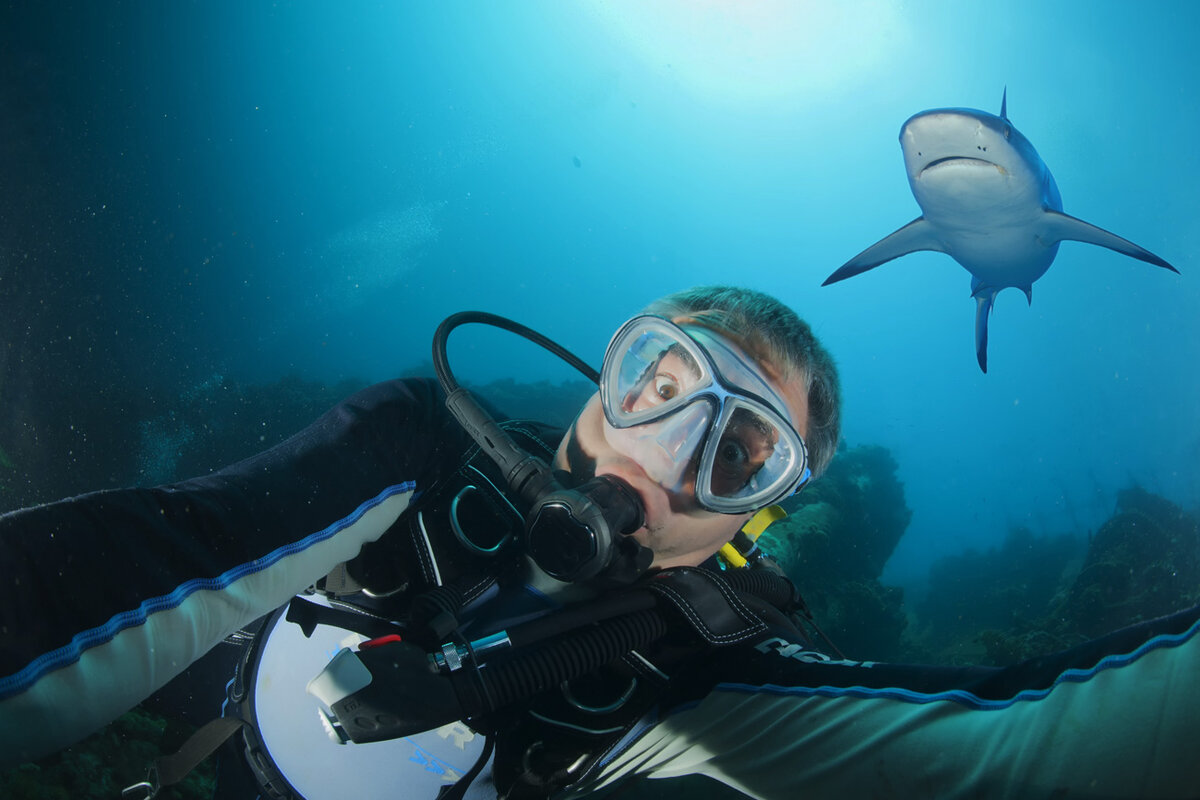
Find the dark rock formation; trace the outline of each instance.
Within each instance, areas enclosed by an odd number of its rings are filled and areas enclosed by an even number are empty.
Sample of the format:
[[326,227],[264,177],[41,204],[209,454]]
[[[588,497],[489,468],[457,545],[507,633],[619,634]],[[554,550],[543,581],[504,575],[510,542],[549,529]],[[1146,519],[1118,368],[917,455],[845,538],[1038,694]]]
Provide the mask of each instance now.
[[1086,553],[1080,553],[1084,540],[1072,536],[1040,537],[1016,531],[999,551],[946,558],[933,566],[930,595],[920,609],[922,643],[942,660],[1007,664],[1057,651],[1137,622],[1160,616],[1200,602],[1200,519],[1168,501],[1135,486],[1120,493],[1113,516],[1087,541]]
[[[137,708],[123,715],[107,727],[72,747],[40,761],[0,771],[0,796],[8,800],[110,800],[121,797],[122,789],[146,780],[148,766],[161,755],[175,752],[194,729],[184,724]],[[210,760],[200,765],[180,783],[164,789],[157,797],[161,800],[205,800],[212,796],[216,773],[214,761]],[[131,795],[141,798],[144,793]]]
[[1042,617],[1050,601],[1061,588],[1064,577],[1069,578],[1078,568],[1084,545],[1082,538],[1070,534],[1037,536],[1024,527],[1011,530],[1001,545],[981,553],[973,550],[939,559],[930,569],[929,591],[915,609],[920,622],[913,638],[924,658],[954,662],[977,661],[981,654],[978,647],[963,647],[964,640],[975,643],[982,629],[1009,629]]
[[839,451],[827,472],[795,498],[785,502],[790,515],[770,528],[760,541],[798,585],[819,624],[837,646],[850,658],[881,660],[898,657],[906,621],[902,609],[902,589],[884,586],[878,581],[883,568],[908,525],[912,514],[904,502],[903,486],[896,476],[897,465],[885,447],[866,446]]
[[1188,600],[1200,598],[1200,521],[1173,504],[1138,487],[1132,487],[1119,493],[1115,514],[1092,537],[1083,567],[1057,611],[1083,635],[1093,637],[1139,621],[1167,614],[1184,606]]

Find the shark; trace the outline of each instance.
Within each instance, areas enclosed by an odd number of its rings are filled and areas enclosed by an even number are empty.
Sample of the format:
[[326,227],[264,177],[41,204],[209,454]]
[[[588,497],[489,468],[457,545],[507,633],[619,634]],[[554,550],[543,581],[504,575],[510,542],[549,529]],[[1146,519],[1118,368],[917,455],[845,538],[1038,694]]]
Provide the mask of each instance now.
[[1004,88],[999,116],[980,110],[964,108],[929,109],[913,115],[903,124],[899,136],[910,188],[923,214],[851,258],[822,283],[826,286],[860,274],[906,254],[924,250],[948,254],[971,274],[971,296],[976,300],[975,343],[979,368],[987,373],[988,322],[996,295],[1005,288],[1019,288],[1032,304],[1032,284],[1048,271],[1064,239],[1094,244],[1178,273],[1171,264],[1143,247],[1095,225],[1064,213],[1060,191],[1051,173],[1029,140],[1014,127],[1007,116],[1007,92]]

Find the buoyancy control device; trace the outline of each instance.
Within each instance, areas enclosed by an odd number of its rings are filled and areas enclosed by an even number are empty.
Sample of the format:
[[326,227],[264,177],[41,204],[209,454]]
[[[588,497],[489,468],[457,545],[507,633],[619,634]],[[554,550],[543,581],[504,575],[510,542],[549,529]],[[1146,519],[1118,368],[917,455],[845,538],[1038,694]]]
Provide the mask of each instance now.
[[[368,639],[354,648],[342,648],[307,687],[319,702],[327,733],[338,743],[378,742],[408,736],[462,720],[478,731],[493,734],[510,709],[533,697],[592,672],[675,631],[693,649],[737,644],[766,634],[768,622],[792,626],[792,614],[807,612],[794,586],[766,561],[752,540],[778,515],[758,516],[723,554],[725,563],[742,569],[677,568],[646,574],[653,555],[628,535],[641,527],[644,513],[636,493],[621,481],[604,475],[571,487],[542,460],[524,450],[455,380],[446,355],[446,337],[459,325],[478,321],[520,334],[559,355],[595,381],[599,375],[574,355],[532,330],[504,318],[480,312],[464,312],[445,319],[434,338],[434,364],[451,412],[500,470],[513,493],[529,508],[521,550],[545,573],[562,582],[598,581],[607,591],[593,600],[471,640],[459,632],[458,617],[462,602],[451,583],[417,599],[433,610],[403,625],[354,610],[313,605],[295,598],[285,617],[309,635],[318,623],[358,632]],[[172,782],[167,776],[186,773],[185,761],[197,762],[217,745],[208,743],[239,728],[222,718],[219,732],[197,732],[204,746],[186,746],[173,764],[160,760],[155,788]],[[268,775],[259,782],[266,784],[287,785]],[[455,789],[460,795],[471,775]],[[481,762],[492,752],[490,739]]]

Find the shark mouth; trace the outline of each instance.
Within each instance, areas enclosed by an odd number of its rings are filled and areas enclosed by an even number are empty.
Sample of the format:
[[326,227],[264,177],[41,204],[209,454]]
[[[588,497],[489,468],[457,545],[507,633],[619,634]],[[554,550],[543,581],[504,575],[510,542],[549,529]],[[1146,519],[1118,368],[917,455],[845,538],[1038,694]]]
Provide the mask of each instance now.
[[981,159],[971,157],[957,156],[950,156],[932,160],[921,169],[921,176],[934,170],[950,166],[985,167],[991,167],[998,170],[1003,174],[1005,170],[997,164]]

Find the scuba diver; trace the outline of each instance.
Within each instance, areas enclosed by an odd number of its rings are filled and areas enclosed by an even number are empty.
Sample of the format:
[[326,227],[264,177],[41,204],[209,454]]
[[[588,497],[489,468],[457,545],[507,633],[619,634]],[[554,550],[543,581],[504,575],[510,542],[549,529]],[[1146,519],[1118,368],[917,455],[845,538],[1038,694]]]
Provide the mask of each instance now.
[[138,796],[151,797],[221,745],[238,754],[261,796],[575,797],[639,776],[707,775],[754,797],[1200,797],[1200,774],[1191,761],[1200,748],[1200,607],[1144,623],[1062,653],[1003,668],[896,665],[848,660],[808,635],[799,594],[752,542],[763,512],[822,474],[839,443],[840,393],[834,362],[803,321],[774,298],[742,288],[702,287],[662,298],[620,327],[608,346],[594,393],[565,434],[528,421],[497,424],[454,382],[443,353],[450,320],[434,343],[440,380],[388,381],[355,394],[286,442],[215,473],[157,488],[102,491],[0,516],[0,766],[36,759],[71,744],[140,702],[229,636],[246,638],[220,716],[156,768]]

